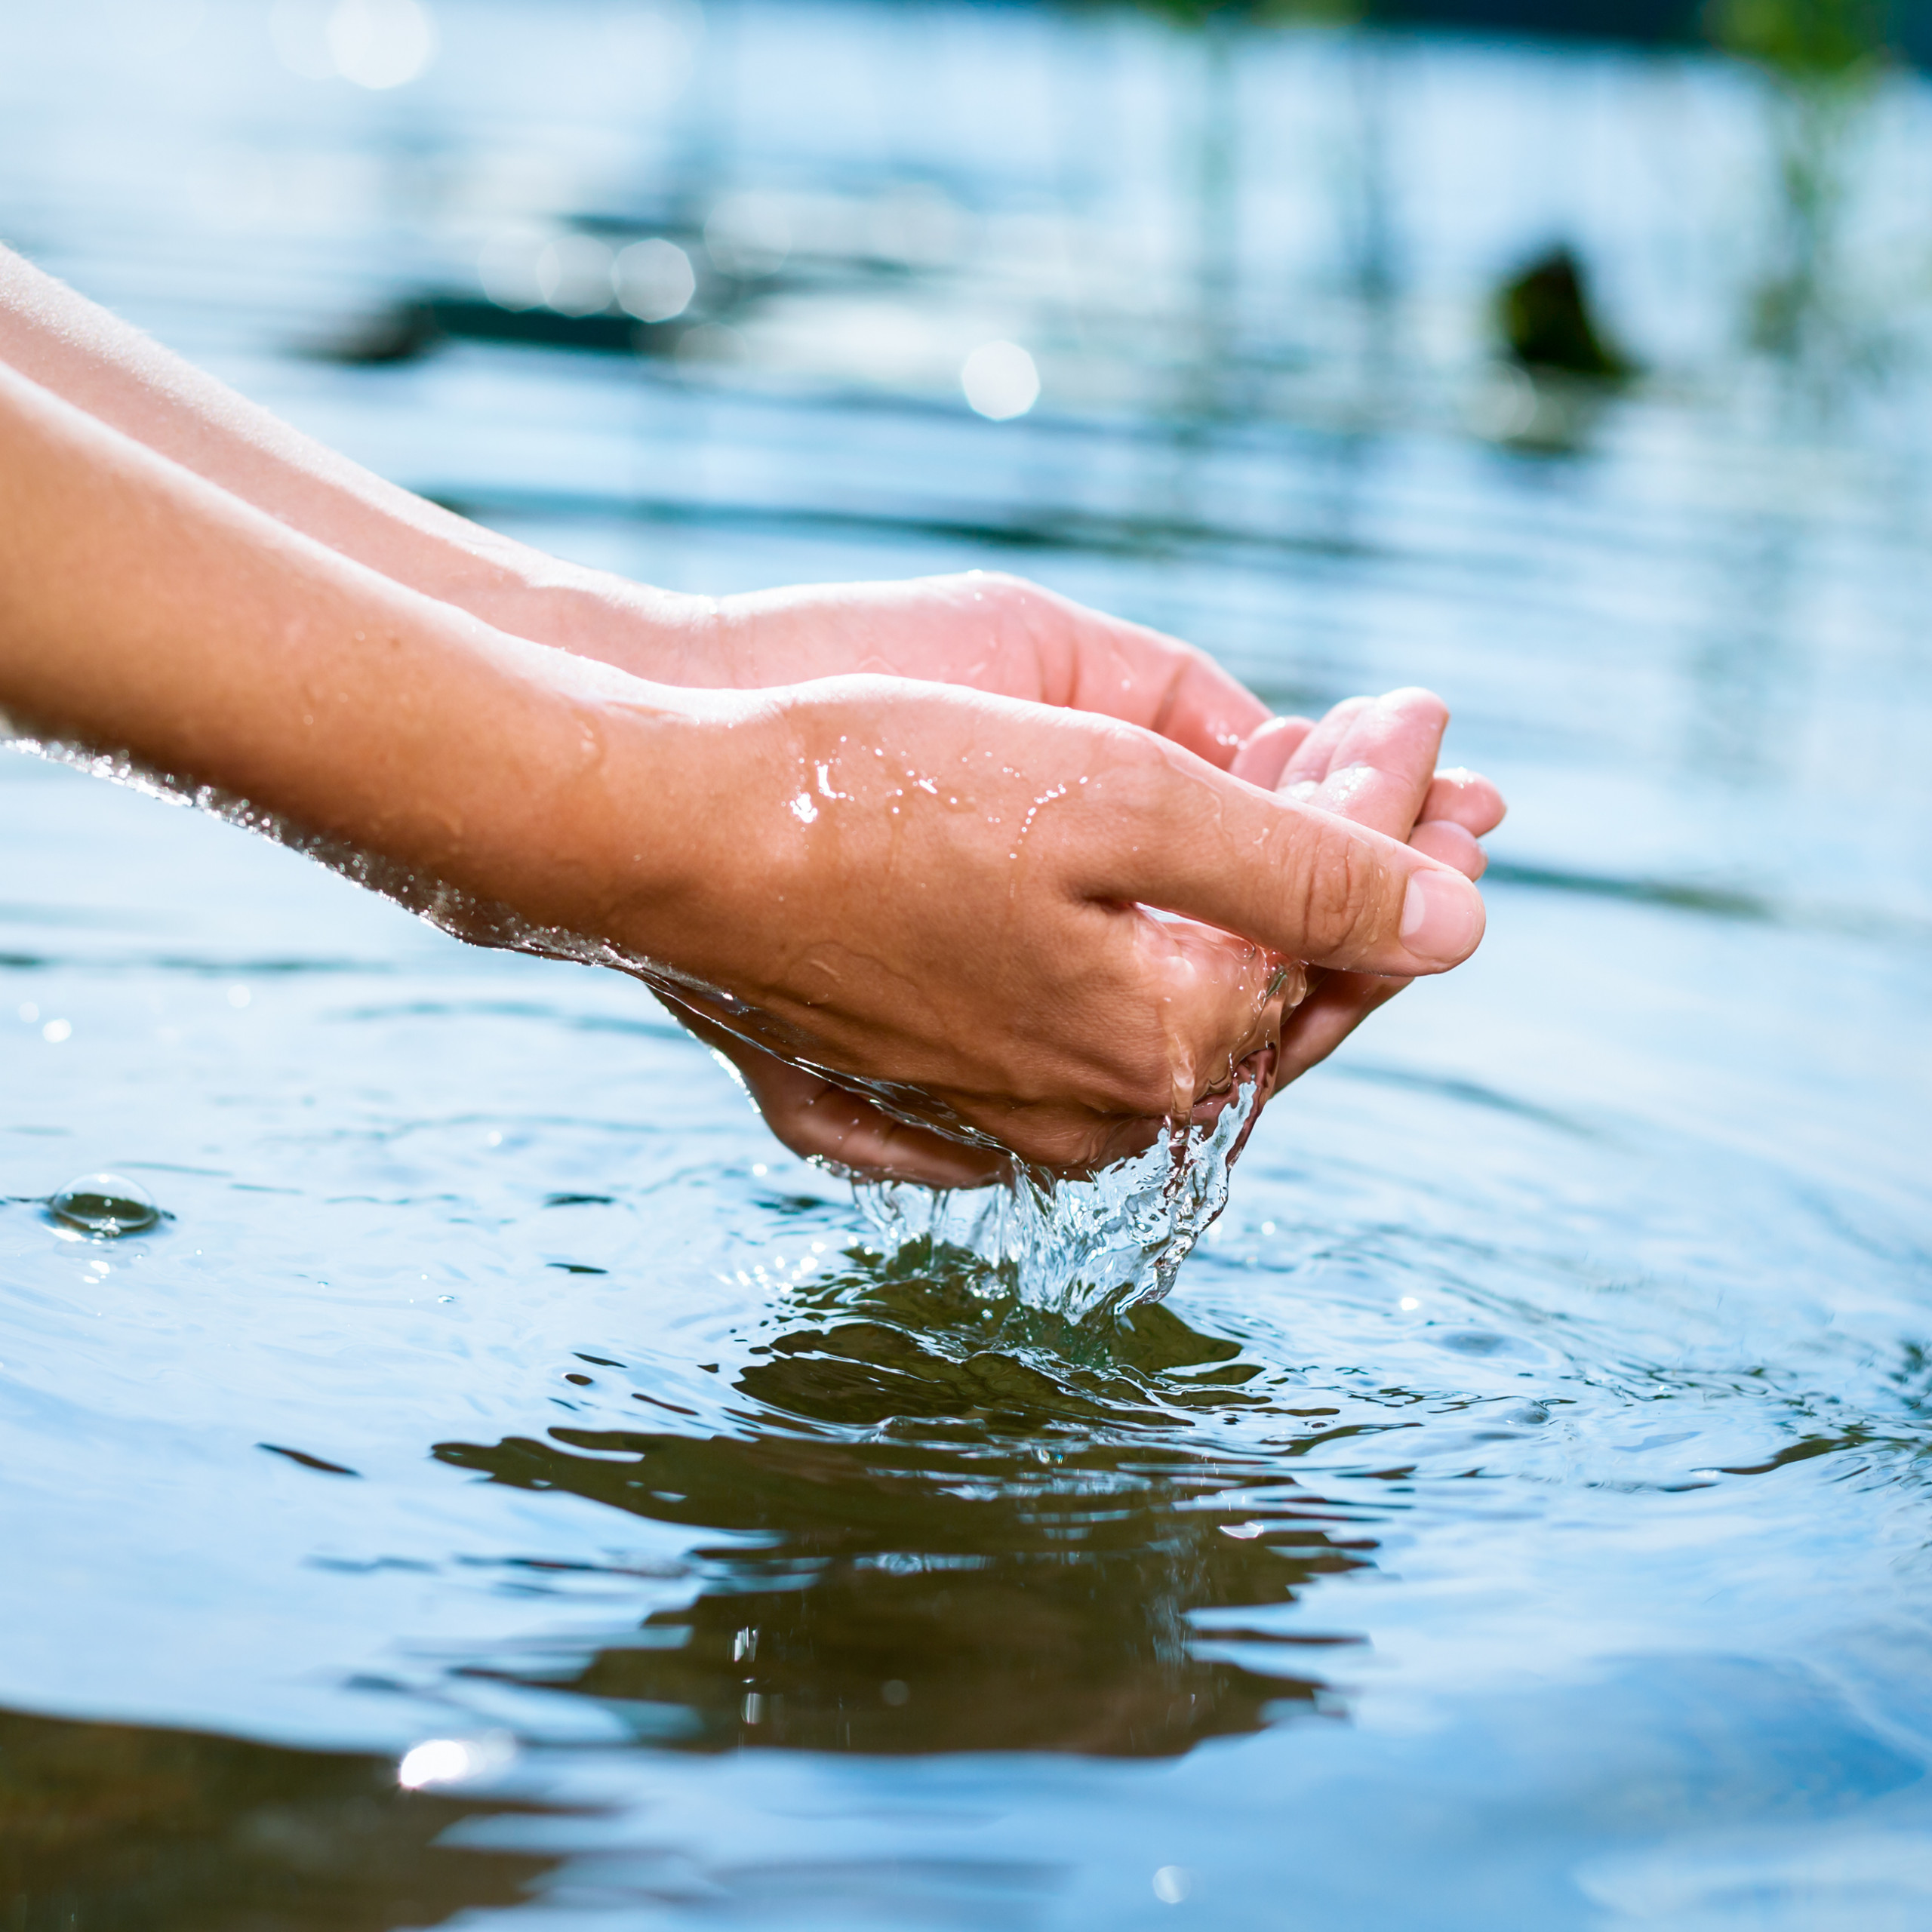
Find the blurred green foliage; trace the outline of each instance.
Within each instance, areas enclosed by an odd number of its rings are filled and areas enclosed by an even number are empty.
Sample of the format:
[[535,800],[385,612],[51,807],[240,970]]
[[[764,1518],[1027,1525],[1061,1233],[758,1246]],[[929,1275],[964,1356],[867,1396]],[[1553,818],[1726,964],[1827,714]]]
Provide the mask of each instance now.
[[1778,214],[1769,259],[1751,297],[1749,334],[1755,346],[1792,363],[1841,371],[1860,359],[1854,340],[1861,332],[1841,252],[1850,153],[1881,82],[1893,63],[1890,33],[1896,14],[1887,0],[1710,0],[1704,23],[1714,45],[1764,70],[1776,83],[1783,102],[1774,117]]
[[1859,78],[1884,57],[1889,44],[1889,9],[1883,0],[1712,0],[1706,15],[1706,31],[1715,46],[1750,60],[1788,80],[1805,84]]
[[1143,9],[1186,26],[1203,26],[1211,23],[1280,25],[1300,23],[1346,24],[1361,20],[1371,11],[1369,0],[1134,0]]

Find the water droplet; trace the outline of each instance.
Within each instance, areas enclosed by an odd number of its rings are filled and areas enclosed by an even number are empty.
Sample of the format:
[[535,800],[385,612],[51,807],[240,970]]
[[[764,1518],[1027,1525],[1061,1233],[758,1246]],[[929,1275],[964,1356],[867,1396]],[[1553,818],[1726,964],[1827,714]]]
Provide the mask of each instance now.
[[152,1228],[162,1219],[162,1211],[146,1191],[137,1184],[113,1174],[99,1173],[77,1178],[48,1199],[48,1214],[66,1225],[101,1237],[112,1238]]

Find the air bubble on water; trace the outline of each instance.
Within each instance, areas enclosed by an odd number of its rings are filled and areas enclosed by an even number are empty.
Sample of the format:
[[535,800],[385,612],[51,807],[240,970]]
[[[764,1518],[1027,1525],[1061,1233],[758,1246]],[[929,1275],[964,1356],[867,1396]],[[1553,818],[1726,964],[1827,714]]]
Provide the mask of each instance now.
[[107,1239],[142,1232],[155,1226],[162,1218],[162,1211],[139,1184],[113,1174],[98,1173],[77,1178],[48,1198],[46,1205],[50,1216],[61,1224]]

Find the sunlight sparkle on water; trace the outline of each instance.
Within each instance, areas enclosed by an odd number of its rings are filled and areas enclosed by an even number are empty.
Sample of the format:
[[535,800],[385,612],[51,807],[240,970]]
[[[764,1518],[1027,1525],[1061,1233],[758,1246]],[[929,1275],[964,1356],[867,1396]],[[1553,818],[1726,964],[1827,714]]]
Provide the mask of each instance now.
[[464,1739],[441,1738],[426,1740],[411,1748],[401,1758],[397,1769],[397,1783],[407,1790],[466,1781],[504,1767],[515,1754],[508,1738],[494,1736]]
[[370,91],[389,91],[415,79],[429,67],[437,52],[438,38],[433,18],[420,0],[276,0],[269,20],[278,57],[285,68],[303,78],[316,80],[344,79]]
[[969,354],[961,369],[960,383],[969,405],[975,412],[992,420],[1005,420],[1023,415],[1032,408],[1040,394],[1041,383],[1033,357],[1022,346],[1010,341],[995,340],[981,344]]

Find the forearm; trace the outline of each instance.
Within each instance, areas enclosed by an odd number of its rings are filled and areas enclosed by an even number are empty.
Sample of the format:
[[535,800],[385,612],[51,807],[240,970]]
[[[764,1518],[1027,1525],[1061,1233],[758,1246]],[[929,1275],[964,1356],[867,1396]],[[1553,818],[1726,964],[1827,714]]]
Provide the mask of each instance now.
[[1001,578],[908,586],[841,586],[722,600],[680,596],[567,564],[463,519],[377,476],[297,431],[0,247],[0,361],[123,434],[297,531],[402,585],[469,612],[498,630],[608,662],[644,678],[694,688],[761,688],[863,669],[966,685],[1112,715],[1162,731],[1221,764],[1266,715],[1265,707],[1204,657],[1177,643]]
[[[576,568],[463,518],[375,475],[294,429],[13,254],[0,247],[0,361],[84,411],[300,533],[401,584],[472,613],[501,631],[571,649],[593,643],[592,655],[626,657],[626,666],[649,674],[656,631],[662,626],[667,663],[683,631],[703,615],[690,601]],[[613,632],[620,631],[623,651],[613,651]]]
[[[583,896],[557,888],[581,864],[607,865],[608,854],[585,851],[586,828],[608,824],[605,739],[614,717],[622,721],[629,761],[687,717],[675,697],[608,668],[506,635],[293,531],[9,371],[0,368],[0,707],[29,725],[245,796],[258,806],[518,908],[537,920]],[[637,855],[635,890],[649,891],[650,854]]]

